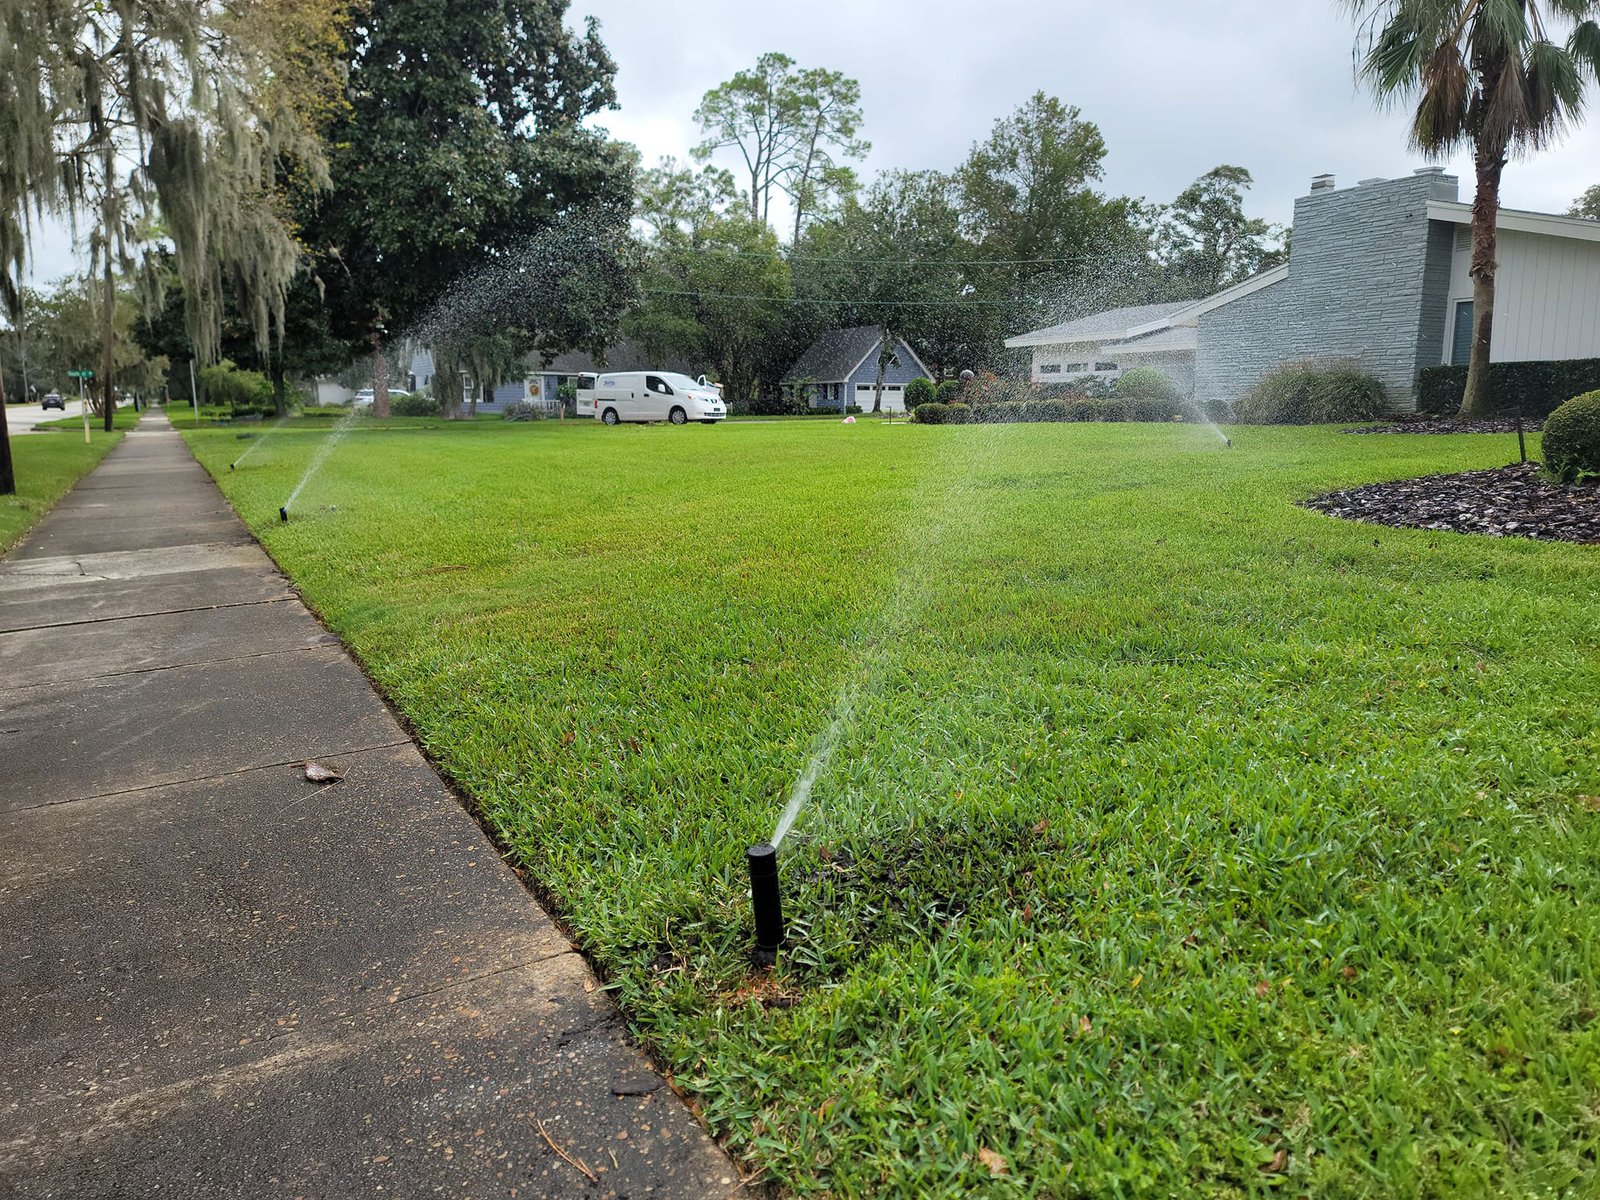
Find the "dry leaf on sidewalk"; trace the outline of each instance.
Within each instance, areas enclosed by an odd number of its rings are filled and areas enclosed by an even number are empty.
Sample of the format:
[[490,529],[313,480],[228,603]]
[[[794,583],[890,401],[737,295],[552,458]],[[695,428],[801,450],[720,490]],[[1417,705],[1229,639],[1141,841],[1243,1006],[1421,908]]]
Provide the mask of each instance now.
[[307,760],[304,765],[304,773],[307,780],[319,784],[336,782],[344,779],[344,772],[336,768],[311,760]]

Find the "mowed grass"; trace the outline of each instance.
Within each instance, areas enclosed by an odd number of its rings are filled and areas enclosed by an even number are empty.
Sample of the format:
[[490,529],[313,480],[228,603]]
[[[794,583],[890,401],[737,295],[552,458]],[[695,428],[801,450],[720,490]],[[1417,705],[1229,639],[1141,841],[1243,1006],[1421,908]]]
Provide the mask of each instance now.
[[17,486],[16,494],[0,497],[0,552],[8,551],[85,474],[95,466],[122,437],[121,431],[107,435],[96,427],[87,445],[80,434],[76,436],[53,431],[20,434],[13,430],[10,440]]
[[[1333,486],[1507,462],[1512,438],[1343,436],[1332,430],[1238,429],[1230,451],[1203,430],[1178,426],[921,427],[864,422],[602,429],[587,423],[357,429],[333,452],[285,527],[275,517],[319,437],[289,429],[230,474],[240,443],[228,430],[188,435],[233,501],[392,697],[608,976],[635,1029],[758,1177],[798,1193],[855,1196],[1571,1196],[1595,1193],[1600,1127],[1600,650],[1599,550],[1339,523],[1294,504]],[[781,859],[792,941],[770,978],[751,971],[743,850],[770,835],[788,792],[832,729],[834,745]]]

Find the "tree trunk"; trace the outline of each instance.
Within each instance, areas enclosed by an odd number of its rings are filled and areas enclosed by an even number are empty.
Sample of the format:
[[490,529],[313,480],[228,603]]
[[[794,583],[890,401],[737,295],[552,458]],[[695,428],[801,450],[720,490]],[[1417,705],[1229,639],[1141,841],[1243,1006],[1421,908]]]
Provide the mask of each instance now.
[[1500,183],[1506,159],[1502,149],[1479,149],[1475,160],[1476,188],[1472,214],[1472,253],[1470,273],[1474,283],[1472,333],[1468,370],[1462,403],[1458,415],[1464,417],[1479,417],[1491,415],[1493,403],[1490,387],[1490,367],[1496,280],[1497,228]]
[[390,415],[389,385],[389,375],[386,351],[380,338],[375,336],[373,342],[374,349],[373,370],[373,416],[387,419]]
[[11,495],[16,493],[16,486],[7,419],[5,408],[6,403],[4,385],[3,371],[0,371],[0,495]]
[[110,254],[108,250],[103,268],[101,372],[101,385],[103,428],[108,433],[113,431],[116,400],[113,378],[115,342],[115,299],[113,271]]
[[873,407],[872,411],[875,416],[881,414],[883,390],[887,365],[892,352],[890,348],[892,344],[890,330],[884,326],[880,326],[880,346],[878,355]]
[[273,355],[269,371],[273,390],[276,415],[280,419],[288,416],[288,409],[286,394],[285,372],[279,355]]

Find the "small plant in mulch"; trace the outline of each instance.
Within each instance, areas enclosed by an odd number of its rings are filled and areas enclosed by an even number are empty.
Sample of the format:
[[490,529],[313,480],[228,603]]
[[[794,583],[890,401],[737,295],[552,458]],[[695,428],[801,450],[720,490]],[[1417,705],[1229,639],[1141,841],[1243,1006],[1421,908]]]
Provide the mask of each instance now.
[[1332,516],[1397,527],[1596,544],[1600,544],[1600,496],[1594,486],[1552,482],[1532,463],[1491,469],[1386,482],[1329,493],[1306,501],[1305,506]]

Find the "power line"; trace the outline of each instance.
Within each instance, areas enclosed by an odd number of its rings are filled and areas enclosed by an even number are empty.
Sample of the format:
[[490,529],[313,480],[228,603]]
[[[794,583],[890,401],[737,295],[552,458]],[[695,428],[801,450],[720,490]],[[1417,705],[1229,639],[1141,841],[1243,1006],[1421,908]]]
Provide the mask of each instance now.
[[[1095,263],[1104,261],[1104,256],[1082,255],[1067,257],[1004,259],[938,259],[866,258],[804,254],[779,254],[784,262],[810,262],[929,267],[1014,266],[1025,265],[1057,265]],[[744,258],[771,258],[771,253],[742,251],[720,247],[695,247],[692,252],[697,255],[710,254]]]
[[894,306],[913,304],[925,306],[996,307],[1014,307],[1031,301],[959,300],[928,300],[906,301],[843,299],[816,299],[804,297],[791,297],[665,289],[645,289],[646,294],[654,295],[716,299],[757,301],[773,303],[808,304],[844,306]]

